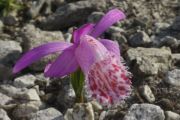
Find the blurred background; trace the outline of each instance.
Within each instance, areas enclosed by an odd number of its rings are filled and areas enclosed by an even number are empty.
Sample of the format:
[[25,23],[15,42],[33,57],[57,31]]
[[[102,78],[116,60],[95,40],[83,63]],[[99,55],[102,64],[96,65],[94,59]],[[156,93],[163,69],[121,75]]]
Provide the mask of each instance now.
[[[3,120],[87,120],[180,120],[180,0],[80,0],[0,0],[0,119]],[[119,43],[122,56],[133,75],[132,80],[132,93],[130,97],[115,108],[108,109],[104,108],[95,101],[91,101],[80,104],[75,104],[75,94],[70,84],[69,77],[55,79],[45,78],[43,74],[43,70],[46,64],[57,57],[57,54],[51,55],[44,58],[25,69],[20,73],[16,75],[12,74],[12,68],[18,59],[27,51],[37,46],[48,42],[57,41],[65,41],[70,42],[72,38],[72,33],[74,29],[86,23],[96,23],[109,9],[117,8],[125,12],[127,18],[111,27],[101,36]]]

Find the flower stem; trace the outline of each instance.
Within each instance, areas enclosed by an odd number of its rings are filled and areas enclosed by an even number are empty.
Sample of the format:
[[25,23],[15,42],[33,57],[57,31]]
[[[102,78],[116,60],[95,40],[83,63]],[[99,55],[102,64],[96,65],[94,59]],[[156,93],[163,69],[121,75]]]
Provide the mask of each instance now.
[[84,77],[83,73],[79,68],[77,71],[71,74],[71,83],[76,95],[76,102],[79,103],[83,103],[84,101],[84,90],[83,92],[84,88],[83,90],[84,82]]

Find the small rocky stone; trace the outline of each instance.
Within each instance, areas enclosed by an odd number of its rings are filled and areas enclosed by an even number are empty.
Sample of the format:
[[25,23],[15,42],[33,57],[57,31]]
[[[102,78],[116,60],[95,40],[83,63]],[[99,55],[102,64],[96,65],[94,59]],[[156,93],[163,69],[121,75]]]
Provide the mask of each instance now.
[[174,21],[171,27],[172,27],[172,29],[176,30],[180,30],[180,16],[177,16]]
[[14,109],[12,113],[15,118],[20,119],[21,117],[21,119],[26,117],[32,113],[34,113],[38,111],[40,109],[44,108],[44,104],[40,101],[31,101],[33,102],[24,103],[19,105]]
[[170,68],[172,59],[171,52],[169,48],[145,48],[140,47],[136,48],[130,48],[127,52],[127,61],[129,65],[133,65],[133,69],[134,73],[136,73],[135,75],[143,77],[141,76],[143,75],[155,75],[159,73],[163,73],[167,71]]
[[174,107],[173,103],[170,99],[164,98],[163,98],[156,103],[164,110],[170,110],[174,109]]
[[111,26],[107,31],[109,34],[118,32],[119,33],[125,33],[125,30],[119,27],[115,26]]
[[0,33],[3,29],[4,25],[2,21],[0,19]]
[[66,4],[66,0],[52,0],[52,5],[54,5],[56,7],[62,6],[62,5]]
[[126,115],[125,116],[123,120],[163,120],[165,119],[164,112],[160,107],[152,104],[133,104]]
[[167,76],[166,74],[165,82],[166,82],[171,85],[176,86],[180,86],[180,69],[175,69],[171,71],[168,71]]
[[115,40],[116,41],[120,44],[125,43],[127,43],[127,39],[126,38],[123,34],[125,33],[125,29],[124,31],[122,28],[114,26],[111,26],[107,31],[107,32],[109,35],[111,40]]
[[14,26],[17,22],[17,18],[14,16],[10,15],[5,17],[4,16],[3,22],[4,24],[10,26]]
[[23,88],[24,87],[30,87],[34,86],[36,78],[36,77],[30,74],[26,74],[28,75],[24,75],[19,77],[14,80],[14,86],[17,87]]
[[50,108],[42,110],[41,110],[35,113],[33,113],[28,116],[28,120],[64,120],[62,113],[57,110],[54,108]]
[[156,33],[158,33],[162,30],[164,30],[170,27],[170,24],[166,23],[159,22],[161,23],[155,23],[155,29]]
[[50,78],[44,76],[44,73],[40,74],[37,74],[35,75],[36,79],[35,83],[37,83],[35,84],[42,88],[47,87],[50,83]]
[[11,80],[13,76],[12,73],[12,68],[7,66],[8,65],[1,64],[0,62],[0,73],[4,73],[2,74],[0,74],[0,81],[3,81],[5,83],[9,81],[7,80]]
[[163,0],[161,4],[165,5],[163,6],[171,7],[175,7],[175,8],[179,6],[180,6],[179,3],[179,1],[175,0],[171,1],[167,0],[164,0],[164,2]]
[[[31,6],[27,12],[27,15],[31,18],[37,17],[42,9],[42,8],[46,3],[46,7],[47,5],[50,9],[50,1],[48,0],[40,0],[36,1],[33,1],[31,4]],[[46,8],[47,10],[47,7]]]
[[172,54],[172,63],[178,66],[179,64],[180,66],[180,54],[178,53],[174,53],[176,54]]
[[27,100],[40,101],[40,98],[36,90],[32,88],[33,89],[30,89],[22,95],[23,98]]
[[5,110],[1,109],[0,110],[0,120],[11,120],[7,114]]
[[106,111],[102,111],[99,117],[99,120],[104,120],[104,119],[106,116]]
[[0,107],[7,105],[11,102],[14,100],[10,97],[4,94],[0,93]]
[[22,49],[19,43],[11,40],[7,41],[1,41],[0,39],[0,63],[6,64],[11,63],[11,64],[15,62],[14,61],[18,59],[20,55],[20,54],[22,51]]
[[180,115],[171,111],[167,111],[165,112],[166,120],[180,120]]
[[99,120],[118,120],[116,119],[121,120],[122,120],[124,115],[124,112],[123,112],[118,109],[114,109],[112,110],[102,111],[99,117]]
[[13,86],[6,84],[4,85],[0,85],[0,89],[1,93],[5,94],[6,95],[13,98],[21,98],[23,94],[25,94],[28,90],[26,88],[20,89],[22,88],[17,88]]
[[67,43],[68,41],[70,43],[72,39],[72,35],[73,34],[68,33],[64,34],[64,37]]
[[117,33],[112,33],[111,36],[111,40],[115,40],[116,41],[120,44],[125,43],[127,43],[127,40],[125,36],[120,33],[116,32]]
[[104,13],[102,12],[93,12],[92,14],[88,16],[88,22],[93,23],[95,23],[99,21],[102,16],[104,16]]
[[90,13],[91,14],[94,11],[100,10],[105,8],[106,6],[106,2],[103,0],[93,0],[89,1],[87,0],[85,1],[81,0],[83,1],[79,1],[67,4],[63,6],[61,6],[57,9],[55,13],[51,15],[41,22],[40,26],[44,29],[51,30],[56,30],[65,28],[76,25],[78,24],[76,23],[80,23],[85,22],[85,21]]
[[64,119],[67,120],[74,120],[73,117],[73,109],[67,109],[66,114],[65,112]]
[[97,102],[93,100],[94,101],[91,101],[92,106],[94,111],[99,111],[103,109],[103,107]]
[[[23,37],[23,42],[24,52],[25,52],[33,48],[46,43],[56,41],[64,41],[64,39],[63,34],[59,31],[50,32],[46,31],[43,31],[30,24],[26,25],[22,30],[21,33],[22,39]],[[30,66],[31,69],[38,71],[43,71],[44,68],[46,64],[53,60],[58,56],[56,55],[49,55],[45,57],[39,61]]]
[[155,97],[150,88],[148,85],[145,85],[140,88],[140,89],[142,93],[141,93],[145,99],[149,102],[154,102],[155,101]]
[[23,88],[17,88],[13,86],[9,85],[0,85],[0,89],[1,93],[8,95],[8,96],[13,98],[27,100],[40,101],[40,99],[38,94],[36,90],[32,88],[31,89]]
[[94,114],[92,106],[90,103],[76,103],[73,108],[74,109],[70,109],[66,112],[65,116],[65,120],[94,120]]
[[170,36],[166,36],[164,37],[160,40],[161,42],[160,41],[160,46],[167,46],[173,48],[177,47],[178,43],[176,38]]
[[148,46],[151,42],[152,44],[152,41],[148,35],[143,31],[140,31],[138,32],[134,35],[131,37],[130,38],[128,41],[129,42],[131,46],[135,47],[142,46]]

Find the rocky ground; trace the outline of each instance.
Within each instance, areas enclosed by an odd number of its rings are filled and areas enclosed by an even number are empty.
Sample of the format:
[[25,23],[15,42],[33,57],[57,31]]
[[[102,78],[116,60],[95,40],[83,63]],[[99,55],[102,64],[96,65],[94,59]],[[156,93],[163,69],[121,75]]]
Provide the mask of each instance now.
[[[86,120],[180,120],[180,0],[81,0],[29,0],[17,0],[26,4],[27,8],[17,14],[13,13],[5,17],[1,17],[0,22],[0,119],[3,120]],[[32,65],[17,75],[13,75],[11,71],[13,66],[17,60],[23,53],[34,47],[47,42],[60,40],[61,41],[71,41],[73,28],[82,25],[87,22],[97,22],[104,14],[108,10],[116,7],[123,10],[127,16],[126,20],[111,27],[104,35],[107,38],[117,41],[121,47],[121,53],[132,73],[133,90],[131,96],[116,108],[110,109],[105,109],[95,101],[90,101],[83,104],[75,103],[75,93],[70,85],[68,77],[61,79],[51,79],[43,77],[43,69],[48,61],[52,60],[58,55],[51,55]]]

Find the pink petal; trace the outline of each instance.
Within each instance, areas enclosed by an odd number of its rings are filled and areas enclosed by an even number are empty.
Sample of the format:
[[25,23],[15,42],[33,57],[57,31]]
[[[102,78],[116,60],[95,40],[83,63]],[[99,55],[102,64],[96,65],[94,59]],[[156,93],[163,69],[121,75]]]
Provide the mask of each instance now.
[[95,25],[94,29],[91,33],[90,35],[91,35],[96,38],[96,37],[100,36],[103,32],[115,23],[119,21],[120,20],[124,19],[125,17],[124,13],[121,11],[117,9],[112,9],[114,10],[110,10],[99,22]]
[[48,64],[45,70],[45,76],[50,77],[62,77],[76,71],[79,66],[77,62],[74,54],[75,48],[74,46],[71,47],[63,51],[59,57],[51,64]]
[[120,58],[120,51],[118,42],[106,39],[100,39],[102,40],[98,40],[108,49],[108,51],[112,52],[116,55],[118,55],[116,56]]
[[73,35],[73,39],[75,44],[79,44],[79,43],[81,36],[83,36],[89,34],[92,30],[94,26],[94,24],[89,24],[91,23],[87,24],[86,24],[81,27],[78,29],[74,31]]
[[31,50],[22,56],[17,62],[13,69],[13,73],[16,73],[20,71],[34,62],[47,55],[52,53],[61,51],[73,45],[71,43],[61,42],[54,42],[52,43],[48,43],[37,47]]
[[98,102],[104,105],[105,106],[109,106],[114,105],[120,102],[130,95],[131,87],[131,82],[128,76],[129,76],[129,72],[127,72],[126,68],[116,56],[112,54],[108,54],[110,55],[104,59],[93,64],[88,73],[86,76],[86,84],[88,89],[87,91],[91,97],[92,97],[98,100]]
[[86,36],[82,37],[80,44],[76,50],[75,53],[76,58],[80,66],[84,73],[87,73],[89,69],[92,64],[105,58],[103,57],[106,57],[106,53],[109,51],[104,47],[104,45],[99,42],[99,41],[92,37],[87,35],[84,35]]

